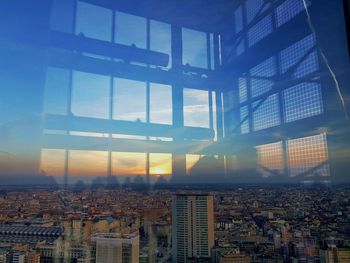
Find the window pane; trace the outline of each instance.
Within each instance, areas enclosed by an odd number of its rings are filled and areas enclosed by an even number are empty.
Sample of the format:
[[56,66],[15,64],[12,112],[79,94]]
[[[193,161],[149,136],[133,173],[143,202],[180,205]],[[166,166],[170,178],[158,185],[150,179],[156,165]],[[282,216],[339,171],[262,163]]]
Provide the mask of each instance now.
[[212,33],[210,33],[210,62],[211,66],[210,67],[213,71],[215,68],[215,62],[214,58],[215,60],[214,47],[214,34]]
[[269,91],[273,86],[275,82],[274,83],[274,78],[277,72],[277,69],[275,57],[270,57],[270,58],[264,61],[250,69],[251,81],[251,95],[252,97],[256,97],[261,95]]
[[100,176],[107,176],[108,153],[104,151],[95,151],[73,150],[69,150],[69,176],[87,176],[91,177]]
[[241,123],[245,118],[245,121],[241,124],[240,128],[241,132],[241,134],[245,134],[250,132],[249,122],[249,118],[247,118],[248,114],[248,107],[246,106],[244,106],[240,108],[240,119]]
[[113,119],[132,121],[137,121],[146,122],[146,83],[144,82],[118,78],[114,78],[114,92],[113,115]]
[[[278,27],[286,23],[298,14],[305,10],[304,9],[304,4],[302,0],[296,0],[298,1],[292,0],[286,0],[280,5],[276,8],[276,23]],[[310,5],[311,1],[306,1],[307,5]]]
[[115,39],[116,43],[130,46],[135,45],[136,47],[146,49],[147,47],[146,35],[147,33],[146,26],[147,26],[145,18],[141,17],[120,12],[116,12],[115,19]]
[[184,88],[183,90],[184,106],[184,125],[189,126],[209,128],[209,100],[208,91]]
[[330,174],[329,166],[328,161],[328,154],[327,139],[326,134],[322,134],[300,138],[288,140],[287,143],[287,157],[289,168],[289,172],[291,177],[300,176],[306,178],[321,176],[329,176]]
[[302,119],[320,114],[323,112],[322,96],[321,89],[320,85],[316,83],[302,83],[287,89],[283,91],[283,93],[285,120],[287,122],[291,122],[297,120]]
[[245,78],[240,77],[238,80],[239,92],[239,102],[241,103],[246,101],[248,96],[247,89],[247,79]]
[[186,154],[186,173],[188,176],[191,172],[191,170],[193,167],[199,160],[202,156],[203,155],[193,154]]
[[[253,113],[253,123],[254,131],[256,131],[268,128],[275,126],[280,125],[281,121],[280,116],[279,103],[278,98],[278,94],[273,94],[266,99]],[[257,107],[256,106],[259,102],[260,101],[256,101],[253,103],[253,107]]]
[[93,5],[83,2],[78,1],[77,6],[76,24],[76,28],[75,32],[78,36],[81,32],[84,36],[101,40],[107,41],[111,41],[112,35],[112,11],[108,9],[98,6]]
[[87,117],[104,118],[109,118],[109,97],[110,81],[110,77],[106,76],[76,71],[74,71],[73,74],[72,97],[72,101],[71,110],[74,115]]
[[217,107],[216,100],[216,92],[214,91],[211,92],[212,98],[212,115],[213,123],[214,137],[214,141],[217,141],[218,136],[217,125],[217,110],[216,105]]
[[167,67],[165,68],[170,68],[172,63],[171,60],[171,26],[168,24],[152,20],[150,22],[150,49],[154,51],[161,52],[169,55],[169,63]]
[[70,71],[66,69],[56,68],[52,67],[48,67],[46,75],[45,91],[44,106],[44,113],[59,114],[65,115],[68,111],[68,100],[70,80]]
[[67,33],[73,33],[74,25],[74,0],[53,0],[52,3],[50,26],[51,29]]
[[150,83],[150,123],[172,124],[172,91],[171,86],[162,84],[154,83]]
[[157,153],[150,153],[149,156],[150,175],[171,175],[172,171],[172,156],[171,154],[161,153],[163,154]]
[[266,4],[264,9],[264,0],[247,0],[245,4],[246,4],[246,11],[247,23],[251,23],[254,19],[256,19],[260,12],[261,13],[267,6]]
[[271,15],[267,15],[262,19],[250,28],[248,32],[248,43],[250,47],[254,45],[261,40],[266,37],[273,32],[273,22],[272,17]]
[[41,155],[40,172],[49,176],[60,176],[60,177],[64,176],[65,168],[65,150],[61,149],[42,149],[41,151]]
[[238,33],[243,29],[243,11],[242,6],[240,6],[234,11],[235,21],[235,32]]
[[300,40],[281,51],[280,57],[281,63],[281,69],[282,73],[286,73],[290,74],[294,78],[300,78],[305,76],[318,70],[319,69],[319,65],[317,53],[315,49],[316,43],[316,39],[315,34],[311,34],[306,37]]
[[123,152],[113,152],[112,155],[112,174],[115,175],[119,176],[142,175],[146,175],[146,153]]
[[183,51],[183,65],[189,65],[195,67],[208,68],[207,53],[207,38],[206,33],[194,30],[184,28],[182,29]]
[[283,170],[284,166],[283,153],[283,146],[282,142],[275,142],[277,143],[273,143],[261,145],[255,147],[256,149],[259,168],[259,170],[264,177],[267,177],[273,175],[280,174]]

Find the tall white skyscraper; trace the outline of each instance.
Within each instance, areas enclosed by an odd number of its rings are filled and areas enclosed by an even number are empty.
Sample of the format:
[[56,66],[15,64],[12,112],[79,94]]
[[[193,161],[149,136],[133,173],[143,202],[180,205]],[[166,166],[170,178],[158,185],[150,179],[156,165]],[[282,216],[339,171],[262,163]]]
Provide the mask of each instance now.
[[99,234],[94,235],[93,240],[95,244],[95,263],[139,263],[139,237],[138,233],[127,234],[111,233]]
[[211,250],[214,244],[214,226],[213,203],[213,196],[206,194],[178,194],[173,197],[172,210],[172,226],[173,232],[172,236],[173,256],[173,261],[178,263],[185,262],[192,258],[210,258]]

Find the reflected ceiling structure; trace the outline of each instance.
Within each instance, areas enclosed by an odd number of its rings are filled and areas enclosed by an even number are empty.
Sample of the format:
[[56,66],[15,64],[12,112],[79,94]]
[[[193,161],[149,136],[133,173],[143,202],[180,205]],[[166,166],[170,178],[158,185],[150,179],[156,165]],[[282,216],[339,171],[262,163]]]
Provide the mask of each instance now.
[[[15,18],[6,18],[14,23],[14,28],[3,33],[15,56],[8,55],[2,63],[7,66],[7,86],[5,110],[12,114],[0,116],[3,120],[2,132],[11,134],[3,139],[4,151],[14,155],[1,154],[2,177],[28,174],[53,177],[59,184],[74,184],[80,181],[93,182],[96,177],[106,178],[114,176],[121,182],[132,180],[141,183],[153,184],[157,182],[188,183],[264,182],[337,181],[349,181],[346,171],[350,154],[349,122],[345,114],[349,109],[349,59],[346,22],[349,5],[344,1],[265,0],[171,1],[52,0],[39,2],[34,6],[22,3],[17,6],[13,3],[7,7],[24,20],[19,22]],[[13,131],[6,124],[20,118],[23,132]],[[3,54],[10,48],[3,45]],[[190,175],[195,166],[196,176]],[[205,162],[212,164],[200,166]]]

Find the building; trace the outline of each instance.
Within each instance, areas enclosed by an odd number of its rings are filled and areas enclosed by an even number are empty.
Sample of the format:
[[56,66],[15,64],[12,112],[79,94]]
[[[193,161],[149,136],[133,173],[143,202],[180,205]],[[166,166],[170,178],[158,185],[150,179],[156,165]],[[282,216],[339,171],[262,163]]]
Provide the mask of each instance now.
[[350,249],[346,248],[327,248],[329,249],[321,250],[320,251],[320,263],[345,263],[350,262]]
[[210,262],[217,263],[249,263],[251,262],[251,258],[247,255],[240,253],[240,251],[239,247],[232,246],[226,245],[227,246],[222,246],[216,247],[212,249],[212,261]]
[[205,194],[178,194],[173,197],[172,212],[173,232],[172,236],[173,256],[173,262],[188,262],[189,259],[194,258],[209,258],[211,254],[211,249],[214,244],[214,227],[213,204],[213,196]]
[[6,263],[10,262],[10,253],[7,249],[1,248],[0,249],[0,263]]
[[139,263],[139,236],[137,232],[129,234],[111,233],[102,233],[96,234],[93,238],[94,245],[95,263],[113,263],[117,262],[124,263]]
[[223,255],[220,259],[219,263],[250,263],[251,261],[250,257],[246,255],[242,254],[232,254],[230,255]]
[[24,252],[14,251],[16,252],[13,252],[12,257],[12,261],[10,262],[15,263],[25,263],[26,256]]
[[0,226],[0,242],[5,243],[19,243],[26,244],[40,242],[45,242],[49,244],[53,244],[57,239],[63,235],[63,229],[60,227],[48,227],[26,226]]
[[65,243],[61,241],[56,242],[58,243],[52,245],[48,245],[44,244],[37,247],[36,249],[40,257],[40,262],[77,262],[80,260],[85,259],[89,256],[88,253],[90,251],[86,251],[85,247],[81,246],[70,246],[69,242]]
[[334,263],[334,250],[332,249],[327,249],[323,250],[321,249],[319,253],[320,255],[320,263]]
[[348,248],[339,248],[337,249],[335,255],[336,253],[335,262],[338,263],[343,263],[350,262],[350,249]]
[[29,251],[27,254],[27,263],[40,263],[40,253],[33,251]]

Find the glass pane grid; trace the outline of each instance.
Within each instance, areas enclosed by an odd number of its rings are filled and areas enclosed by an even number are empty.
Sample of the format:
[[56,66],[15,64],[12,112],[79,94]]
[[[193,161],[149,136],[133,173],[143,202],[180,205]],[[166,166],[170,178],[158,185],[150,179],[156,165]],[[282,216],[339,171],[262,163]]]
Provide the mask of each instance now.
[[242,6],[241,6],[237,8],[234,13],[235,21],[235,32],[238,33],[243,29],[243,13]]
[[[242,123],[240,129],[241,127],[241,133],[244,134],[249,133],[250,129],[249,128],[249,124],[248,119],[246,120]],[[244,106],[240,108],[240,119],[241,121],[248,116],[248,107],[246,106]]]
[[188,88],[184,88],[183,93],[184,125],[187,126],[207,128],[210,126],[209,119],[209,95],[208,91],[192,89]]
[[249,29],[248,34],[248,41],[249,47],[251,47],[267,36],[273,32],[273,27],[272,18],[271,14],[266,16],[253,26]]
[[284,166],[282,142],[275,142],[277,143],[273,143],[261,145],[255,147],[257,152],[258,164],[262,167],[261,171],[263,175],[267,175],[270,173],[265,170],[262,168],[266,168],[272,172],[275,171],[282,171]]
[[290,122],[321,114],[323,111],[321,88],[319,84],[315,83],[303,83],[287,89],[283,91],[284,108],[285,116],[285,121]]
[[[253,116],[253,121],[254,131],[256,131],[260,130],[279,125],[280,123],[279,107],[278,98],[278,94],[275,94],[270,96],[254,111]],[[259,102],[260,101],[256,101],[252,104],[254,108]]]
[[270,90],[274,84],[274,82],[275,81],[267,79],[276,75],[277,71],[277,67],[275,62],[275,57],[271,57],[254,67],[250,70],[251,80],[251,93],[252,97],[255,97],[260,95]]
[[236,45],[236,56],[239,56],[245,52],[245,39],[243,38],[241,38],[237,40]]
[[[303,0],[286,0],[280,5],[276,8],[276,21],[277,27],[279,27],[291,20],[294,17],[300,13],[304,10],[304,7]],[[306,1],[309,2],[311,1]]]
[[[295,78],[299,78],[316,71],[319,69],[317,51],[311,51],[312,48],[315,48],[316,43],[315,34],[310,34],[310,35],[297,42],[285,49],[281,51],[280,55],[281,65],[281,73],[284,74],[293,67],[294,67],[291,73]],[[307,54],[310,52],[308,56]]]
[[241,103],[246,101],[248,97],[247,96],[247,82],[246,78],[239,78],[238,83],[239,81],[239,102]]
[[304,175],[305,177],[318,176],[329,176],[329,166],[327,162],[328,158],[327,141],[326,134],[321,134],[317,135],[289,140],[287,142],[287,154],[289,169],[290,176],[293,177],[299,175]]
[[318,59],[317,54],[317,50],[313,51],[308,55],[306,59],[301,62],[296,69],[293,75],[296,78],[300,78],[316,71],[319,69]]
[[80,1],[77,1],[77,7],[76,22],[75,33],[78,35],[83,35],[86,37],[97,39],[105,41],[112,41],[112,10],[99,6],[94,5]]
[[264,1],[262,0],[247,0],[246,3],[246,15],[248,24],[252,22],[255,17],[256,17],[263,6],[264,5]]
[[187,66],[203,68],[208,70],[208,62],[207,57],[208,59],[207,44],[207,36],[205,32],[203,32],[186,28],[182,28],[182,35],[183,53],[182,55],[183,65]]

